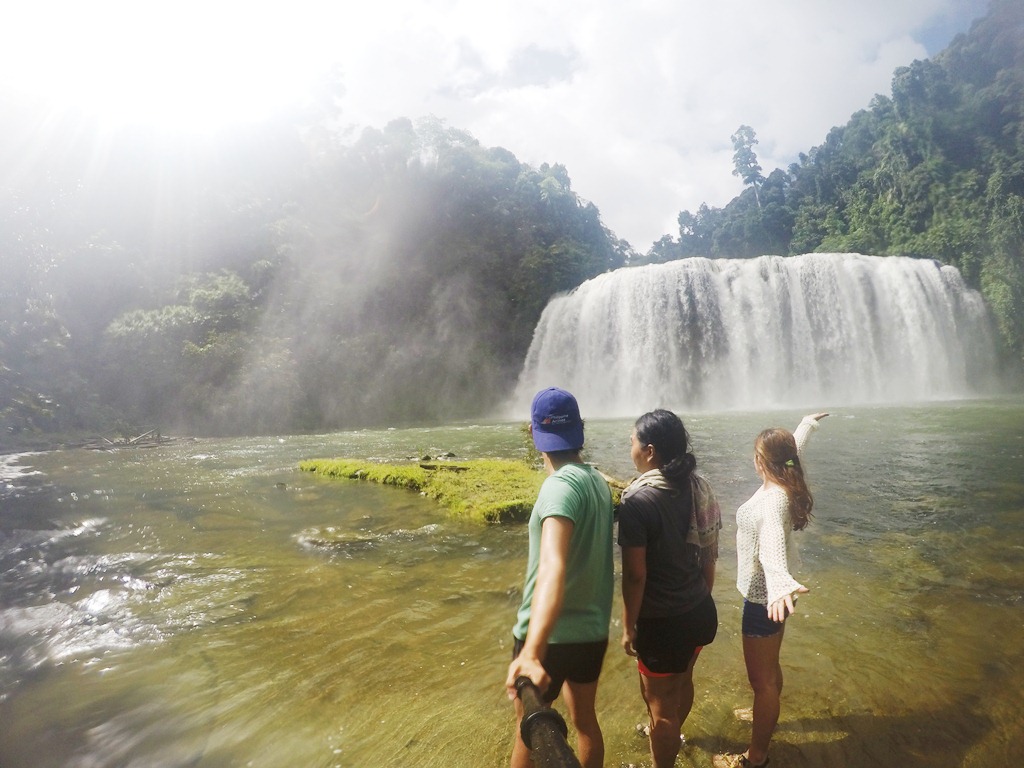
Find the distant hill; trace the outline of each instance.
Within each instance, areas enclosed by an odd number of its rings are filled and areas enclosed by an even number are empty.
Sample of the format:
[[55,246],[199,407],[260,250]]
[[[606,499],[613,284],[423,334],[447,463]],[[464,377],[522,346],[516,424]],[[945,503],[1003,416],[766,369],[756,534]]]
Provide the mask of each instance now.
[[485,416],[511,393],[541,312],[551,297],[618,266],[698,255],[732,257],[824,251],[931,257],[957,266],[993,307],[1006,348],[1020,361],[1024,348],[1024,2],[995,0],[988,15],[932,60],[914,62],[894,73],[892,96],[880,96],[789,168],[760,175],[754,130],[745,126],[736,133],[737,169],[749,187],[725,207],[681,212],[679,237],[667,236],[642,258],[603,225],[597,206],[574,193],[567,168],[557,163],[530,167],[501,147],[484,147],[471,135],[433,119],[398,119],[354,137],[344,131],[328,90],[322,102],[235,133],[193,139],[125,128],[116,135],[76,114],[53,115],[45,105],[0,92],[0,446],[24,433],[160,429],[163,433],[267,433],[445,421]]
[[433,119],[398,119],[344,142],[327,115],[304,115],[184,146],[138,132],[109,136],[70,115],[55,124],[26,104],[0,103],[0,132],[10,139],[0,149],[0,437],[31,433],[156,424],[165,432],[224,433],[272,432],[447,421],[487,415],[512,389],[540,314],[551,296],[625,263],[633,252],[604,226],[596,206],[576,196],[564,165],[527,166],[506,149],[484,147],[470,135]]
[[878,95],[844,126],[833,128],[820,146],[814,147],[788,168],[761,175],[753,151],[757,135],[745,125],[735,138],[737,171],[747,184],[743,192],[722,208],[704,207],[679,213],[679,236],[662,238],[639,262],[662,262],[695,255],[723,258],[814,252],[852,252],[932,258],[957,266],[971,285],[981,289],[995,315],[1004,344],[1018,361],[1024,356],[1024,4],[1018,0],[992,0],[988,14],[931,60],[915,61],[894,71],[891,96]]

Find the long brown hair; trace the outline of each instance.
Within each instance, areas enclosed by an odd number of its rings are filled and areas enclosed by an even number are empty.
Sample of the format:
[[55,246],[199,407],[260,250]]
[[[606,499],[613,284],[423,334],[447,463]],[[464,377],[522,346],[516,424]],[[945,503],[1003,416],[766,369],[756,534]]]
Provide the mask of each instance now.
[[790,504],[790,515],[794,530],[801,530],[806,527],[812,516],[813,498],[807,486],[793,434],[787,430],[780,428],[771,428],[760,432],[755,441],[755,455],[760,459],[762,470],[770,480],[782,487],[787,494]]

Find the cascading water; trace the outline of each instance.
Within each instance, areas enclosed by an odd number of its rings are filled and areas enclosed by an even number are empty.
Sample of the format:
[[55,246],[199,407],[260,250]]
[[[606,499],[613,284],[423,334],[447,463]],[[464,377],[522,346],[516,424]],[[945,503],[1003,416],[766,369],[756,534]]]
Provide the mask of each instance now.
[[549,302],[537,326],[512,403],[516,413],[526,410],[536,390],[554,384],[572,390],[590,416],[630,415],[657,406],[689,410],[753,409],[952,399],[982,395],[994,391],[997,358],[990,318],[980,293],[967,287],[957,269],[929,260],[849,254],[809,254],[793,257],[766,256],[747,260],[693,258],[606,273]]

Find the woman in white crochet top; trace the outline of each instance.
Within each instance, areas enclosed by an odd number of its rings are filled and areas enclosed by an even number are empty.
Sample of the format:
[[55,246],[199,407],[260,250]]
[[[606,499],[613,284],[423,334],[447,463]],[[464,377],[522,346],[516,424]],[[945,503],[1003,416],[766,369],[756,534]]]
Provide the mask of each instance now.
[[754,694],[751,741],[745,753],[715,755],[714,768],[760,768],[768,764],[768,747],[779,716],[783,675],[779,659],[786,617],[793,612],[797,594],[809,591],[792,577],[790,569],[798,563],[792,532],[802,530],[810,521],[813,499],[805,481],[800,456],[809,434],[828,413],[805,416],[794,433],[778,428],[764,430],[755,440],[755,468],[763,484],[737,511],[737,587],[744,598],[742,625],[744,659],[750,684]]

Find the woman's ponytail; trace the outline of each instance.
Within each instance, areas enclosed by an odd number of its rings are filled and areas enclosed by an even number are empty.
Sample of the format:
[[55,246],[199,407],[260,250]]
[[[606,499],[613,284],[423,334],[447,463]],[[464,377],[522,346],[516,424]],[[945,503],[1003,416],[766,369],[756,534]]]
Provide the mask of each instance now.
[[689,436],[680,418],[673,412],[663,409],[657,409],[641,416],[634,425],[637,438],[642,445],[652,445],[662,463],[660,469],[663,476],[674,485],[684,491],[689,491],[690,479],[696,467],[696,458],[690,450]]

